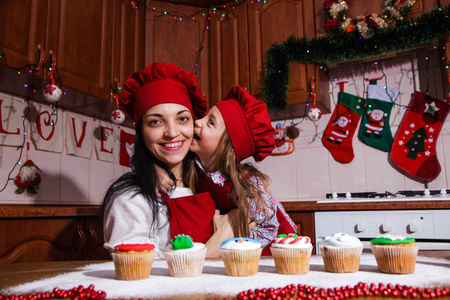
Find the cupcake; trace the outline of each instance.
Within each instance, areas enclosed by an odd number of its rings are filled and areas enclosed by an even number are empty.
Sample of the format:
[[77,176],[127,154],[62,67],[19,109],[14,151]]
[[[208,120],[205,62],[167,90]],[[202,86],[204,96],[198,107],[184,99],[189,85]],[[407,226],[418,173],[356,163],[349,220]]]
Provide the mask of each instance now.
[[330,236],[326,236],[323,243],[319,247],[324,263],[325,270],[328,272],[339,273],[351,273],[359,271],[360,259],[363,249],[363,245],[358,238],[344,233],[336,233]]
[[298,234],[289,233],[288,235],[284,234],[280,234],[273,242],[270,249],[274,260],[277,273],[290,275],[303,274],[307,273],[309,271],[310,263],[310,259],[312,251],[312,245],[309,237],[296,235]]
[[417,253],[418,253],[418,246],[414,239],[401,236],[387,235],[383,235],[383,236],[376,238],[370,240],[371,244],[371,249],[376,259],[379,270],[384,273],[405,274],[409,274],[414,273]]
[[116,246],[115,247],[115,251],[111,253],[114,262],[116,278],[120,280],[139,280],[148,278],[150,275],[153,261],[156,254],[154,244],[121,244]]
[[170,275],[174,277],[194,277],[200,275],[203,269],[203,264],[207,249],[203,243],[194,243],[191,237],[183,234],[181,234],[176,236],[164,250],[164,255],[167,262]]
[[258,240],[247,238],[240,237],[236,238],[232,238],[225,241],[221,244],[219,251],[225,266],[225,273],[229,276],[250,276],[254,275],[258,272],[259,262],[262,250],[261,244]]

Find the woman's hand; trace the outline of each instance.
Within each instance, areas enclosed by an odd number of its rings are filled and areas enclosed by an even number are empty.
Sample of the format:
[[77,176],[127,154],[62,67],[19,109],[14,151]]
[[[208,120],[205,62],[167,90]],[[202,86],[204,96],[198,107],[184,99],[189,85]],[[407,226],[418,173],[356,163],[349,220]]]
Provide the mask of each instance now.
[[239,213],[238,209],[232,209],[228,213],[224,215],[220,215],[219,210],[216,210],[213,220],[214,233],[206,243],[207,251],[206,258],[220,258],[219,248],[222,242],[226,240],[235,236],[235,232],[238,232],[239,222]]

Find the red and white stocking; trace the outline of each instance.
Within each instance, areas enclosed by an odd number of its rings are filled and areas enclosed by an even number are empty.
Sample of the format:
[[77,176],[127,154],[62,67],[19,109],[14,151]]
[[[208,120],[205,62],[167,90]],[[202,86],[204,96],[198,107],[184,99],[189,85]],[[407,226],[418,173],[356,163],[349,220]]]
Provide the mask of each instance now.
[[450,107],[447,101],[432,98],[420,92],[415,92],[410,103],[409,108],[405,114],[394,139],[390,154],[393,163],[398,167],[410,175],[423,182],[429,182],[435,179],[439,175],[441,168],[436,153],[436,142],[442,127],[447,117]]

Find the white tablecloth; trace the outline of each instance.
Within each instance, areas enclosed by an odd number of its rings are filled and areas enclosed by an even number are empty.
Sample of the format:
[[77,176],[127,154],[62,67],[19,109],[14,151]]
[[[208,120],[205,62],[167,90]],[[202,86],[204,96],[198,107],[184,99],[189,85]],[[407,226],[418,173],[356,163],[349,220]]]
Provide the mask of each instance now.
[[379,273],[373,254],[363,253],[360,265],[360,271],[355,273],[331,273],[325,272],[321,256],[315,256],[311,258],[310,270],[307,274],[299,275],[282,275],[276,273],[273,258],[264,258],[260,260],[259,272],[255,276],[245,277],[231,277],[225,275],[223,261],[205,261],[202,275],[192,278],[175,278],[170,276],[167,267],[166,260],[158,260],[154,261],[151,274],[148,279],[136,281],[116,281],[113,261],[109,262],[89,265],[79,270],[9,288],[0,292],[5,295],[16,295],[40,292],[51,291],[56,287],[63,289],[70,289],[80,285],[87,287],[92,283],[96,290],[105,291],[108,299],[115,298],[159,298],[192,295],[202,295],[234,297],[242,291],[274,287],[284,287],[290,284],[301,284],[323,288],[331,288],[345,286],[356,286],[359,282],[370,283],[397,284],[425,288],[441,288],[450,287],[450,261],[442,259],[423,257],[417,257],[415,273],[400,275]]

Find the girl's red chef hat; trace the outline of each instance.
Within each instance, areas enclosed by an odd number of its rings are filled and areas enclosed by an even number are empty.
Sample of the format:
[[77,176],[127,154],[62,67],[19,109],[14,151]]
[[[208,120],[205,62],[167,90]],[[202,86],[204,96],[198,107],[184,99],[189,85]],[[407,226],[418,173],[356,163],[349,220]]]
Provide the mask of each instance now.
[[216,104],[220,111],[224,119],[234,149],[237,157],[237,161],[239,162],[251,156],[257,161],[261,161],[266,157],[271,154],[274,148],[274,129],[271,124],[266,105],[263,101],[258,100],[244,90],[239,86],[233,86],[225,98]]
[[133,118],[136,124],[147,110],[158,104],[167,103],[175,103],[180,104],[188,108],[191,112],[195,119],[201,118],[206,114],[207,108],[207,102],[200,90],[193,73],[181,69],[173,63],[153,63],[144,69],[134,73],[127,79],[123,85],[123,99],[124,109],[131,118]]

